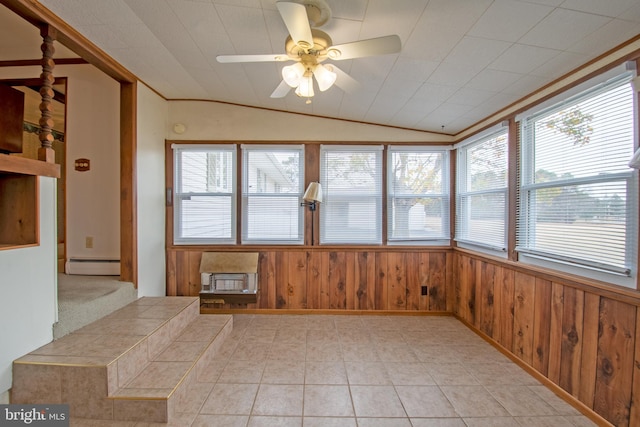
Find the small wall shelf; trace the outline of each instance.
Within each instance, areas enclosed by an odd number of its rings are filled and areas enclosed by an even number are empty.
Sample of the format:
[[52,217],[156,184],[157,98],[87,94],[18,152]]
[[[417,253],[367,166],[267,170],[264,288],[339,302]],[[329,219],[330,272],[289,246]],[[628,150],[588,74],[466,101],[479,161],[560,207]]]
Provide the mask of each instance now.
[[39,193],[38,184],[38,176],[44,176],[58,178],[60,174],[60,165],[21,157],[13,155],[0,154],[0,250],[39,245],[39,238],[38,197]]

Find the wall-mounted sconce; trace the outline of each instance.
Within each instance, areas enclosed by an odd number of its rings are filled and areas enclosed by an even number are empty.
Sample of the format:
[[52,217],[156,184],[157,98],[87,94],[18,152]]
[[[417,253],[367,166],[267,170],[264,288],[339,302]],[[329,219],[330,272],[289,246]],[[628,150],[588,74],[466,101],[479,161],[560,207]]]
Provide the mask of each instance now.
[[317,203],[321,203],[323,197],[321,184],[317,182],[311,182],[307,188],[303,196],[303,201],[300,206],[309,206],[309,208],[312,213],[311,227],[312,239],[312,247],[314,244],[314,238],[315,234],[314,232],[315,212],[317,208]]

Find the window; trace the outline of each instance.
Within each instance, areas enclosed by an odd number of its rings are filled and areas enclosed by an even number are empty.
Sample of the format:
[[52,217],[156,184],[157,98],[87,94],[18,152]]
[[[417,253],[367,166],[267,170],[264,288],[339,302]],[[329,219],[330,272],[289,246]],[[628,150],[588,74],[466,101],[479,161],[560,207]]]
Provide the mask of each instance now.
[[382,146],[353,146],[323,145],[321,149],[320,172],[320,180],[323,190],[323,200],[320,210],[320,244],[334,243],[339,244],[382,244]]
[[519,221],[517,238],[519,251],[523,254],[630,276],[636,261],[635,241],[638,192],[635,172],[626,165],[633,154],[634,142],[634,92],[630,85],[631,73],[621,76],[603,83],[558,105],[529,116],[522,121],[522,155],[520,199],[521,216]]
[[458,150],[457,192],[456,241],[460,243],[465,243],[482,246],[493,250],[506,251],[506,234],[508,170],[508,133],[505,127],[472,141],[462,143]]
[[243,145],[242,224],[242,243],[272,243],[303,244],[303,210],[299,207],[304,184],[304,174],[303,169],[304,153],[303,146],[277,146]]
[[174,243],[179,244],[200,244],[235,243],[236,184],[235,179],[236,149],[234,145],[201,146],[195,145],[174,145],[175,190],[174,213]]
[[389,148],[387,177],[388,199],[387,207],[388,217],[388,242],[449,240],[449,177],[448,170],[449,160],[448,149],[435,148],[397,147],[393,146]]

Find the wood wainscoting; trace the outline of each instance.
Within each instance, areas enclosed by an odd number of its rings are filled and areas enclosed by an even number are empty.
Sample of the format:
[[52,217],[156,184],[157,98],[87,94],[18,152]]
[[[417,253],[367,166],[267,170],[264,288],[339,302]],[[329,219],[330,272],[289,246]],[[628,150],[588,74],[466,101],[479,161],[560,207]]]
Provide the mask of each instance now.
[[[453,251],[449,249],[428,249],[412,250],[404,248],[346,249],[310,249],[299,248],[259,250],[258,279],[258,303],[241,306],[248,309],[314,310],[363,310],[453,312],[452,276]],[[201,282],[199,270],[200,260],[205,249],[175,248],[167,249],[167,296],[199,296]],[[241,308],[227,304],[222,308]]]
[[470,252],[457,250],[454,256],[454,313],[464,321],[600,416],[616,426],[640,426],[640,317],[637,310],[640,301],[633,291],[616,291],[589,282],[581,283],[573,277],[555,276],[545,271],[524,268],[519,264],[490,259]]

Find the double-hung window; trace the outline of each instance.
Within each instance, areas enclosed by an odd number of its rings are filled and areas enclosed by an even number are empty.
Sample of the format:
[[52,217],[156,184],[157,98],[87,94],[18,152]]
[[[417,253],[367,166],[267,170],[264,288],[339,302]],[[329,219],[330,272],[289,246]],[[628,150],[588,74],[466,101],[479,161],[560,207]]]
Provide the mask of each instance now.
[[492,129],[485,135],[461,143],[457,151],[457,192],[456,215],[456,241],[461,244],[469,244],[503,252],[506,251],[507,221],[508,155],[508,132],[507,128],[502,127],[498,129]]
[[320,223],[321,227],[320,240],[321,244],[382,244],[382,160],[383,146],[357,146],[321,145],[320,180],[323,191],[323,199],[320,209]]
[[304,150],[302,145],[289,145],[281,146],[243,145],[242,220],[242,243],[295,244],[303,244],[303,210],[299,207],[304,184]]
[[236,145],[199,145],[173,144],[174,156],[174,244],[223,244],[236,243]]
[[635,125],[634,92],[631,86],[632,73],[627,73],[595,86],[556,105],[525,117],[521,122],[521,181],[519,198],[521,213],[518,226],[517,250],[525,256],[629,276],[633,274],[637,260],[636,247],[638,190],[636,173],[627,166],[633,154]]
[[449,236],[449,150],[435,147],[423,147],[425,148],[392,146],[388,149],[387,168],[387,199],[388,243],[428,242],[448,244]]

